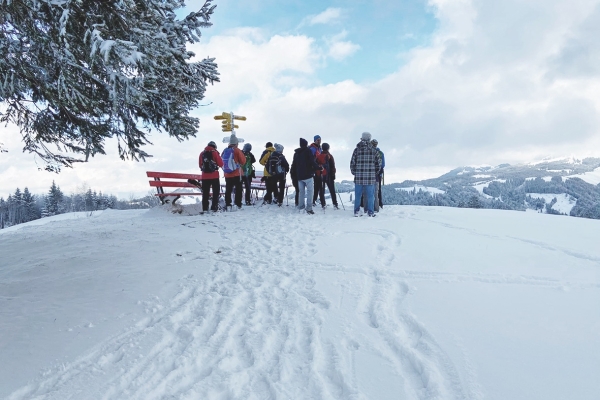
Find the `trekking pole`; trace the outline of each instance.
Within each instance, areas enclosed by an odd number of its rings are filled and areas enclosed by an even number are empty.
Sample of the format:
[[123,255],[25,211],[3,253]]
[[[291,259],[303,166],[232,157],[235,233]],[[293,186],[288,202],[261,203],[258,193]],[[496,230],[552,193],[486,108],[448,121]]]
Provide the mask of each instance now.
[[339,199],[343,207],[343,210],[345,210],[345,207],[342,199],[340,194],[338,192],[337,194]]

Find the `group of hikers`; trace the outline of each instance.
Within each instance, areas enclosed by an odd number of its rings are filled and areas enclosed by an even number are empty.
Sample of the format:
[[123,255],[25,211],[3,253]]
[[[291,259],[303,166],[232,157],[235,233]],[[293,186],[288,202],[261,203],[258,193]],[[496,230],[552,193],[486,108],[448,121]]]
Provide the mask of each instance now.
[[[265,183],[266,192],[263,198],[263,204],[275,204],[281,207],[284,199],[286,186],[286,175],[290,174],[295,193],[295,206],[300,210],[306,210],[306,214],[314,214],[314,208],[318,199],[323,209],[326,209],[325,188],[329,190],[334,209],[339,209],[335,188],[336,165],[328,143],[321,143],[320,135],[315,135],[311,145],[304,137],[299,140],[300,147],[295,149],[291,167],[283,153],[284,147],[280,144],[268,142],[258,161],[264,168],[262,179]],[[257,160],[252,152],[252,144],[246,143],[240,151],[238,138],[233,133],[229,139],[228,145],[220,154],[215,142],[211,140],[199,155],[199,165],[202,172],[202,213],[209,212],[210,193],[212,190],[212,200],[210,208],[214,212],[218,212],[220,188],[219,168],[223,169],[225,180],[225,204],[227,212],[242,209],[242,196],[246,205],[253,205],[251,195],[252,180],[256,177],[254,164]],[[350,169],[354,177],[355,186],[354,215],[359,217],[361,205],[368,216],[374,217],[383,205],[380,194],[385,159],[383,152],[379,149],[377,140],[372,139],[370,133],[364,132],[352,155]]]

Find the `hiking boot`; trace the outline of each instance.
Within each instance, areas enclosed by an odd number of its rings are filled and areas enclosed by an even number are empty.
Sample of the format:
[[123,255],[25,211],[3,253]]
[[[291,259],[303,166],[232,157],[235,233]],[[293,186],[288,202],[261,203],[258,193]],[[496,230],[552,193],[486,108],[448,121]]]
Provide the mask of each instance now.
[[322,205],[322,209],[325,210],[327,206],[326,205]]
[[374,213],[370,214],[368,214],[368,217],[374,217],[378,216]]
[[311,215],[315,214],[313,210],[307,210],[306,213]]
[[354,217],[359,217],[360,216],[360,212],[356,211],[358,212],[354,212]]
[[242,206],[236,206],[236,209],[239,210],[237,211],[242,210]]
[[339,210],[339,208],[337,204],[334,204],[333,207],[335,210]]

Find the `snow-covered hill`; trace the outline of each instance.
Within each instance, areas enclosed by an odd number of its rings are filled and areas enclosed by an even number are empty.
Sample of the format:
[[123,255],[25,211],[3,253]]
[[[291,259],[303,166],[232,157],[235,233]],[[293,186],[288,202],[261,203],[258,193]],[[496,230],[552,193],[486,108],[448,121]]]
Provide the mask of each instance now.
[[349,210],[319,212],[312,217],[285,207],[248,208],[240,212],[199,216],[194,205],[185,205],[181,214],[172,214],[167,206],[145,211],[112,211],[47,218],[0,231],[0,398],[17,399],[507,399],[597,399],[600,392],[600,270],[599,221],[511,211],[386,205],[377,218],[353,218]]
[[521,210],[529,209],[551,214],[563,214],[580,217],[600,219],[600,158],[585,158],[580,160],[572,158],[546,159],[541,161],[517,165],[502,164],[497,166],[482,166],[457,168],[439,177],[420,181],[408,181],[385,185],[382,189],[384,201],[389,204],[445,206]]

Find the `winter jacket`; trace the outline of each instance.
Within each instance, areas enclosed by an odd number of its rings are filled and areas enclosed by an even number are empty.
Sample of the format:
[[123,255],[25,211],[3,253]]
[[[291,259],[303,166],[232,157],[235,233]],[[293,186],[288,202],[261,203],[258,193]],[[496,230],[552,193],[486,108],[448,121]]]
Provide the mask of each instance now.
[[354,176],[354,183],[357,185],[373,185],[376,181],[376,176],[379,172],[381,168],[381,158],[379,152],[366,140],[362,140],[357,145],[351,157],[350,168],[351,172]]
[[311,151],[308,147],[308,144],[306,140],[301,140],[301,147],[296,149],[293,158],[291,169],[292,180],[298,181],[313,178],[315,172],[319,167]]
[[[204,152],[212,152],[212,158],[221,169],[223,166],[223,161],[218,151],[210,146],[206,146],[204,150],[200,153],[199,158],[199,167],[202,168],[202,161]],[[207,179],[219,179],[219,170],[212,172],[202,172],[202,180]]]
[[323,151],[322,153],[322,157],[323,159],[322,164],[324,168],[323,175],[327,175],[326,176],[333,181],[337,178],[335,178],[336,172],[335,161],[333,155],[330,154],[329,151]]
[[266,165],[271,153],[275,151],[275,147],[268,147],[263,153],[259,162],[261,165],[265,166],[264,170],[263,175],[267,177],[271,175],[267,172]]
[[246,158],[244,154],[240,149],[236,147],[232,147],[234,152],[234,161],[240,166],[236,170],[230,173],[224,173],[225,178],[237,177],[243,175],[242,165],[246,163]]
[[[309,147],[312,153],[315,158],[315,160],[320,167],[321,167],[323,162],[323,158],[321,157],[322,153],[321,147],[315,143],[312,143]],[[322,169],[320,168],[315,171],[315,175],[318,176],[322,175]]]
[[381,158],[381,168],[378,174],[377,175],[377,180],[378,182],[381,181],[383,173],[385,166],[385,158],[384,154],[380,149],[378,146],[376,149],[379,153]]

